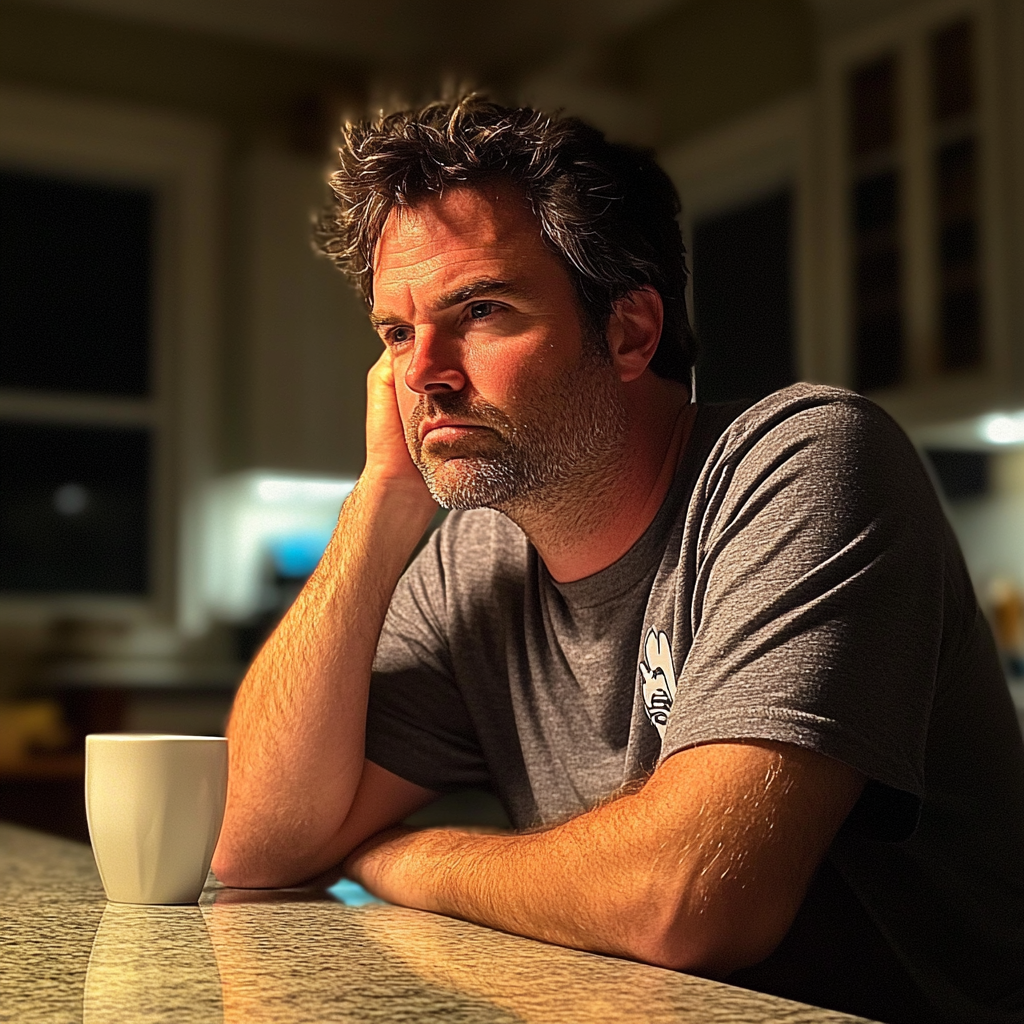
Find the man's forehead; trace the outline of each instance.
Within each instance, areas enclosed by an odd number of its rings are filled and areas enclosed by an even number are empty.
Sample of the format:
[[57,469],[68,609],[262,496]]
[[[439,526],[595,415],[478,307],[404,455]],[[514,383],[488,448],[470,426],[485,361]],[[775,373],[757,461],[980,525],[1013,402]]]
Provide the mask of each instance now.
[[540,224],[524,195],[510,185],[496,183],[486,187],[482,186],[452,188],[439,195],[431,195],[409,204],[396,205],[389,214],[377,245],[375,264],[398,248],[421,247],[432,245],[494,244],[520,236],[541,238]]
[[498,264],[536,253],[538,246],[545,249],[539,224],[524,196],[506,185],[489,188],[459,188],[392,210],[379,239],[374,258],[374,289],[403,280],[410,274],[418,278],[435,277],[449,281],[458,276],[494,276]]

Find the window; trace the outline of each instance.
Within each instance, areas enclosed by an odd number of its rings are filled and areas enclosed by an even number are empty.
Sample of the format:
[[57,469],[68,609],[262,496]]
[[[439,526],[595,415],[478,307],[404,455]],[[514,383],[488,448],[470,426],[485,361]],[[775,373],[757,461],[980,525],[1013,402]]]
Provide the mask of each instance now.
[[191,534],[192,509],[210,472],[212,367],[216,349],[216,198],[219,175],[219,141],[211,129],[191,121],[81,101],[0,89],[0,469],[0,616],[106,615],[154,617],[201,629],[202,604],[196,561],[201,556]]
[[108,426],[103,427],[0,420],[0,592],[11,594],[60,594],[67,593],[147,596],[151,590],[149,500],[151,472],[151,432],[148,428]]
[[660,160],[679,190],[683,208],[683,232],[691,258],[693,311],[700,349],[696,371],[697,395],[701,402],[759,398],[798,379],[820,379],[824,374],[813,326],[812,243],[814,229],[812,111],[806,97],[795,97],[661,154]]
[[0,339],[0,387],[104,395],[147,396],[150,392],[150,370],[154,194],[152,190],[65,178],[0,168]]
[[[0,169],[0,379],[2,389],[57,401],[69,394],[150,398],[152,240],[154,196],[151,191]],[[150,576],[148,505],[150,501],[152,426],[21,421],[0,418],[0,594],[61,593],[148,595]]]
[[695,326],[700,345],[696,374],[701,401],[756,400],[795,381],[792,303],[792,225],[793,201],[791,189],[784,189],[718,213],[695,219],[693,230],[693,297]]

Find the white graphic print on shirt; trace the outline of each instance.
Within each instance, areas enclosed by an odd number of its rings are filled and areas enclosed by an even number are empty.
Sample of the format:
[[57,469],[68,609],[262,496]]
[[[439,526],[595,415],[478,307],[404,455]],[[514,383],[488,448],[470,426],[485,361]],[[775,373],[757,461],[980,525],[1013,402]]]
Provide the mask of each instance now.
[[669,638],[666,633],[650,627],[644,641],[643,657],[638,666],[642,679],[642,694],[646,713],[663,740],[668,716],[674,701],[677,685]]

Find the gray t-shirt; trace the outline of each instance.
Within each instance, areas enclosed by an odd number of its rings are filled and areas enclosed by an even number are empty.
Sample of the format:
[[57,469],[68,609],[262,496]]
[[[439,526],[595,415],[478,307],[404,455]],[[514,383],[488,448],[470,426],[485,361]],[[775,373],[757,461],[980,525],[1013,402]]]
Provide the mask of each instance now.
[[757,738],[793,743],[842,760],[871,781],[831,847],[789,935],[767,961],[730,979],[739,984],[890,1021],[1024,1022],[1024,750],[1008,691],[959,550],[916,452],[897,426],[870,401],[838,389],[798,384],[750,406],[701,406],[671,489],[653,523],[622,559],[593,576],[567,584],[555,582],[522,532],[503,515],[487,510],[451,514],[407,572],[396,590],[378,647],[368,714],[367,757],[412,782],[439,791],[486,786],[497,794],[517,828],[551,823],[582,812],[679,750],[704,742]]

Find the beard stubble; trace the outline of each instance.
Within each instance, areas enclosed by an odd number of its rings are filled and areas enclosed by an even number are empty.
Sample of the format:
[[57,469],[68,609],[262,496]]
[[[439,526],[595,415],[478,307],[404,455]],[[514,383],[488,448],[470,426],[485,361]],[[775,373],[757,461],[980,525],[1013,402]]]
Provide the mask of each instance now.
[[[446,509],[493,508],[508,514],[530,508],[537,510],[591,497],[620,456],[624,441],[626,414],[609,361],[598,353],[585,349],[576,365],[552,379],[539,381],[526,393],[511,393],[508,413],[491,404],[460,392],[432,392],[421,397],[406,426],[406,441],[411,455],[435,500]],[[423,419],[446,416],[479,427],[468,437],[451,442],[421,442],[418,432]]]

